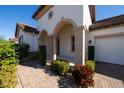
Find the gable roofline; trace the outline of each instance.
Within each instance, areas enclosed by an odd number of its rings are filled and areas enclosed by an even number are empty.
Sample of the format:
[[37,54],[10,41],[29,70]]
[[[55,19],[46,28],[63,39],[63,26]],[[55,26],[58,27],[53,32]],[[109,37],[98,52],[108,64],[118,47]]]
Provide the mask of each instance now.
[[37,9],[32,16],[32,18],[34,18],[35,20],[35,18],[38,14],[46,5],[40,5]]
[[92,23],[95,23],[96,21],[96,6],[94,5],[89,5],[90,14]]
[[25,24],[19,23],[17,22],[16,24],[15,37],[18,37],[18,33],[20,33],[17,31],[21,31],[17,29],[19,28],[23,28],[23,31],[30,33],[40,34],[39,33],[39,32],[36,28],[29,26]]
[[[40,5],[32,16],[32,19],[33,17],[36,21],[37,20],[42,16],[50,9],[55,5]],[[95,5],[89,5],[90,14],[92,23],[94,23],[96,20],[96,9]]]
[[112,26],[121,25],[119,24],[124,24],[124,14],[120,15],[108,18],[101,20],[98,21],[89,26],[89,30],[93,30],[100,29]]
[[42,16],[50,9],[55,5],[40,5],[36,11],[32,16],[32,19],[33,17],[36,21],[37,20]]

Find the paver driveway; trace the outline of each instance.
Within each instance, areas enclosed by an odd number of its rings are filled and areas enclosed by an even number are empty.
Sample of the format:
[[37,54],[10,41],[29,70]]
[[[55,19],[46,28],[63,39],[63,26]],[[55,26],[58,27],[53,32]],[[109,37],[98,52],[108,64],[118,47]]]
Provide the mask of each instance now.
[[96,69],[95,73],[96,71],[95,75],[94,80],[95,78],[95,85],[96,83],[95,87],[99,87],[112,88],[124,88],[124,66],[120,65],[117,65],[108,63],[100,62],[96,62]]
[[[60,77],[59,77],[53,73],[51,71],[49,67],[50,66],[43,67],[37,62],[26,62],[28,63],[24,63],[20,65],[18,65],[18,75],[20,83],[20,87],[27,88],[56,88],[60,87],[60,84],[58,82],[60,79]],[[113,88],[120,87],[124,87],[124,83],[123,78],[117,78],[101,73],[97,71],[96,71],[94,79],[95,81],[95,87],[100,88],[105,88],[112,87],[110,88],[115,87]],[[72,87],[76,87],[75,85],[73,86],[69,86]],[[73,81],[72,83],[69,85],[73,85]],[[99,68],[95,69],[97,70],[101,68]],[[120,74],[119,72],[118,76]],[[98,66],[100,67],[100,65]],[[68,79],[67,81],[69,81]]]

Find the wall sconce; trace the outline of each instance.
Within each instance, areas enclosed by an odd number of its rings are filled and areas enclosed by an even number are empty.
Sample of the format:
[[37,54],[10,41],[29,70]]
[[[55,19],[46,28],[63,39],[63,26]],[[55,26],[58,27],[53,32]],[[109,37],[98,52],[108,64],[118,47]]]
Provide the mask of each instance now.
[[92,42],[92,40],[89,40],[89,44],[93,43]]

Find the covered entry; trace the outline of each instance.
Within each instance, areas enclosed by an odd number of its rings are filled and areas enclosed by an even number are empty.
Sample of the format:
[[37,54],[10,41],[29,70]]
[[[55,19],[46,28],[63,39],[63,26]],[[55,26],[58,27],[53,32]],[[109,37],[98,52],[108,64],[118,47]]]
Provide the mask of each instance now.
[[80,64],[78,63],[82,64],[82,34],[83,30],[82,32],[82,27],[77,27],[77,26],[74,21],[73,21],[70,19],[65,19],[67,20],[62,20],[56,25],[53,35],[54,38],[53,43],[54,48],[53,46],[54,50],[55,49],[53,53],[54,53],[54,56],[56,53],[56,58],[60,58],[70,61],[71,63],[78,64],[76,63]]

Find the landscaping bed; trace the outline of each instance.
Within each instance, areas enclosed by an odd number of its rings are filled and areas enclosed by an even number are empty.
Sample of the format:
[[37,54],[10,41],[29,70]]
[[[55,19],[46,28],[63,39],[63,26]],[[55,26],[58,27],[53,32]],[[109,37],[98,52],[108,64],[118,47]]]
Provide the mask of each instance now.
[[61,79],[59,81],[60,85],[62,86],[60,87],[69,87],[72,85],[70,84],[75,85],[71,87],[81,87],[83,88],[94,87],[94,81],[93,79],[95,67],[95,62],[91,61],[92,60],[86,61],[86,62],[84,66],[80,64],[75,65],[73,70],[70,68],[69,63],[68,61],[60,59],[58,59],[56,60],[51,62],[51,70],[60,76]]

